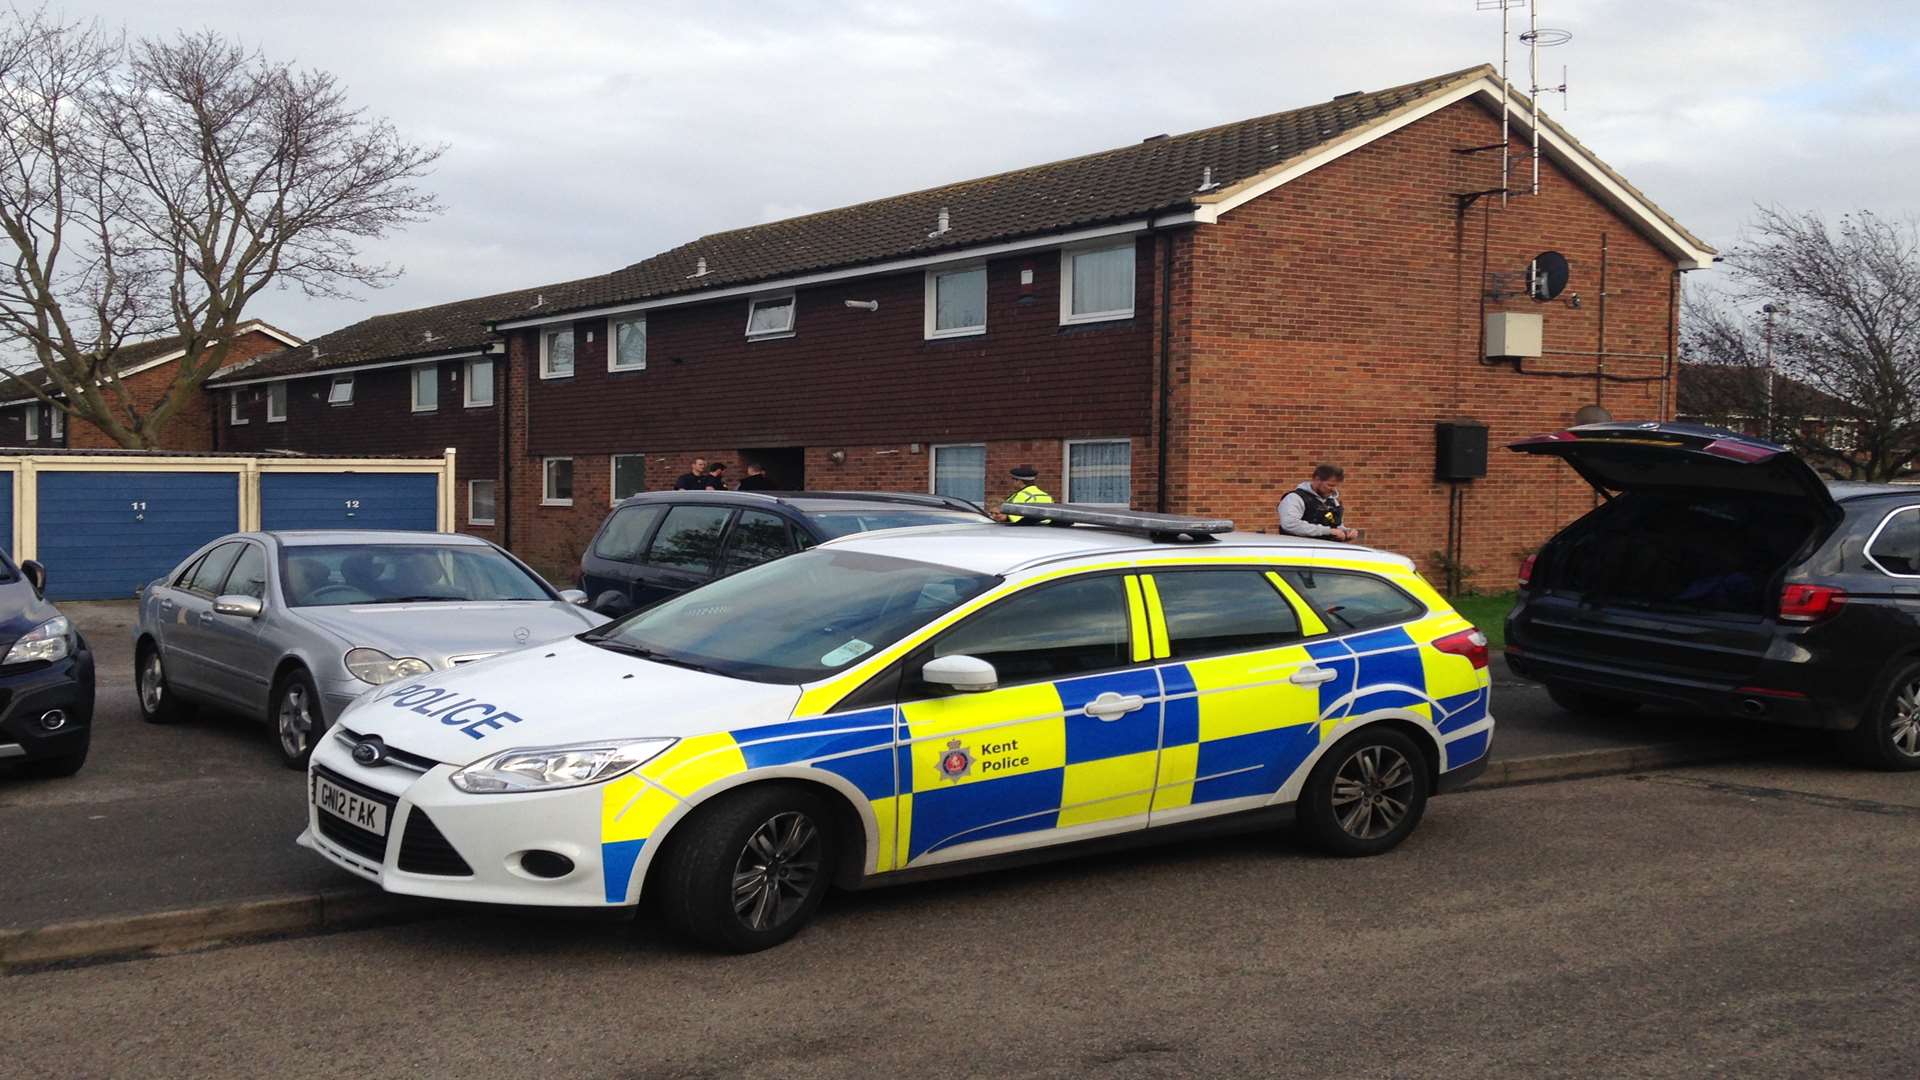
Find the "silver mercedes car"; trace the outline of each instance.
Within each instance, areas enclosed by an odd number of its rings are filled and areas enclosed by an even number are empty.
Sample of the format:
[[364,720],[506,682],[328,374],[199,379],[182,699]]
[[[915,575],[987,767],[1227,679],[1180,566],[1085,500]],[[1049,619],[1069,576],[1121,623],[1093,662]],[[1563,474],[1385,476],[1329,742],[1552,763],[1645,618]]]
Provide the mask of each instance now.
[[556,590],[517,558],[481,538],[449,533],[357,531],[243,532],[215,539],[186,558],[172,572],[142,589],[135,638],[136,684],[142,715],[148,722],[169,723],[199,704],[234,709],[268,720],[289,767],[303,767],[316,741],[351,700],[375,686],[573,635],[608,621],[585,607],[584,593]]

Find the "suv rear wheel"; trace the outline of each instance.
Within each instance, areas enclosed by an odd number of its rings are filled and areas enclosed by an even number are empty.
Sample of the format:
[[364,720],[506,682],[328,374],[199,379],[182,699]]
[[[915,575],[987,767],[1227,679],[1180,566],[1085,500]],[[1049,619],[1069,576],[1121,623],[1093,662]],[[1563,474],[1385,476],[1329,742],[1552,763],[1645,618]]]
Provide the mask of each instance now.
[[1639,706],[1639,702],[1561,684],[1548,684],[1547,689],[1550,698],[1563,709],[1578,716],[1587,717],[1619,716],[1634,712]]
[[1920,661],[1907,661],[1895,670],[1857,727],[1846,735],[1848,755],[1863,766],[1893,771],[1920,770]]

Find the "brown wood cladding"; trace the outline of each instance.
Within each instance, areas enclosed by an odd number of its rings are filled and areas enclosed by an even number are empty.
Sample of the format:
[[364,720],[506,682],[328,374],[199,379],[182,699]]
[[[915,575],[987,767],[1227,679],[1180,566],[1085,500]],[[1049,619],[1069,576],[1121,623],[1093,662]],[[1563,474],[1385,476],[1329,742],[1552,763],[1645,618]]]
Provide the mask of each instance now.
[[[575,375],[561,379],[539,379],[535,330],[514,331],[511,345],[528,382],[528,453],[591,453],[703,445],[778,446],[1144,434],[1151,430],[1152,283],[1151,241],[1136,244],[1135,315],[1130,319],[1063,327],[1059,323],[1060,256],[1054,249],[989,261],[987,333],[980,336],[924,341],[925,278],[922,271],[800,289],[793,337],[749,342],[745,336],[749,300],[742,297],[648,313],[647,368],[628,372],[607,371],[608,319],[575,323]],[[878,301],[878,311],[847,308],[846,300]],[[1022,270],[1032,270],[1032,285],[1021,285]]]

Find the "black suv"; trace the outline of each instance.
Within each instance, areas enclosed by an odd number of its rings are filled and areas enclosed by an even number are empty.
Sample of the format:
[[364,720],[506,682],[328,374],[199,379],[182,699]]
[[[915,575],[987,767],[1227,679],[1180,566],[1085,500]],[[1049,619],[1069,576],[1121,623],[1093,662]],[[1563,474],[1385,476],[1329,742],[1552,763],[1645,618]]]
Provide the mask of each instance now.
[[82,767],[88,755],[95,694],[93,654],[75,627],[44,595],[47,572],[37,563],[28,559],[16,569],[6,555],[0,553],[0,764],[17,761],[30,777],[70,777]]
[[704,583],[842,535],[881,529],[988,521],[978,506],[957,498],[902,493],[669,491],[638,494],[621,501],[610,514],[582,556],[579,585],[596,611],[618,617]]
[[1519,601],[1507,618],[1507,657],[1513,671],[1544,683],[1557,703],[1577,713],[1621,712],[1645,702],[1842,732],[1856,759],[1883,769],[1920,769],[1920,487],[1823,482],[1802,460],[1780,446],[1724,430],[1691,424],[1614,422],[1579,427],[1510,444],[1510,450],[1562,458],[1606,498],[1598,507],[1561,531],[1522,566]]

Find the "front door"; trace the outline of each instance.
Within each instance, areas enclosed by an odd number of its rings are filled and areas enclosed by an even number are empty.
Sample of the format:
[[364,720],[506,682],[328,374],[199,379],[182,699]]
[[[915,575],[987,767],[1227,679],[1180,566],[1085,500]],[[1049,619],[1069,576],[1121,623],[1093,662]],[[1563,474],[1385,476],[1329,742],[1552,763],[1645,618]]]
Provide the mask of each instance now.
[[[973,857],[1144,827],[1152,795],[1160,725],[1160,683],[1146,663],[1151,653],[1136,581],[1126,574],[1099,574],[1036,586],[1002,600],[952,628],[907,660],[901,682],[901,805],[896,866],[908,867]],[[992,691],[960,694],[922,681],[919,670],[928,660],[949,655],[969,655],[994,664],[1000,684]]]

